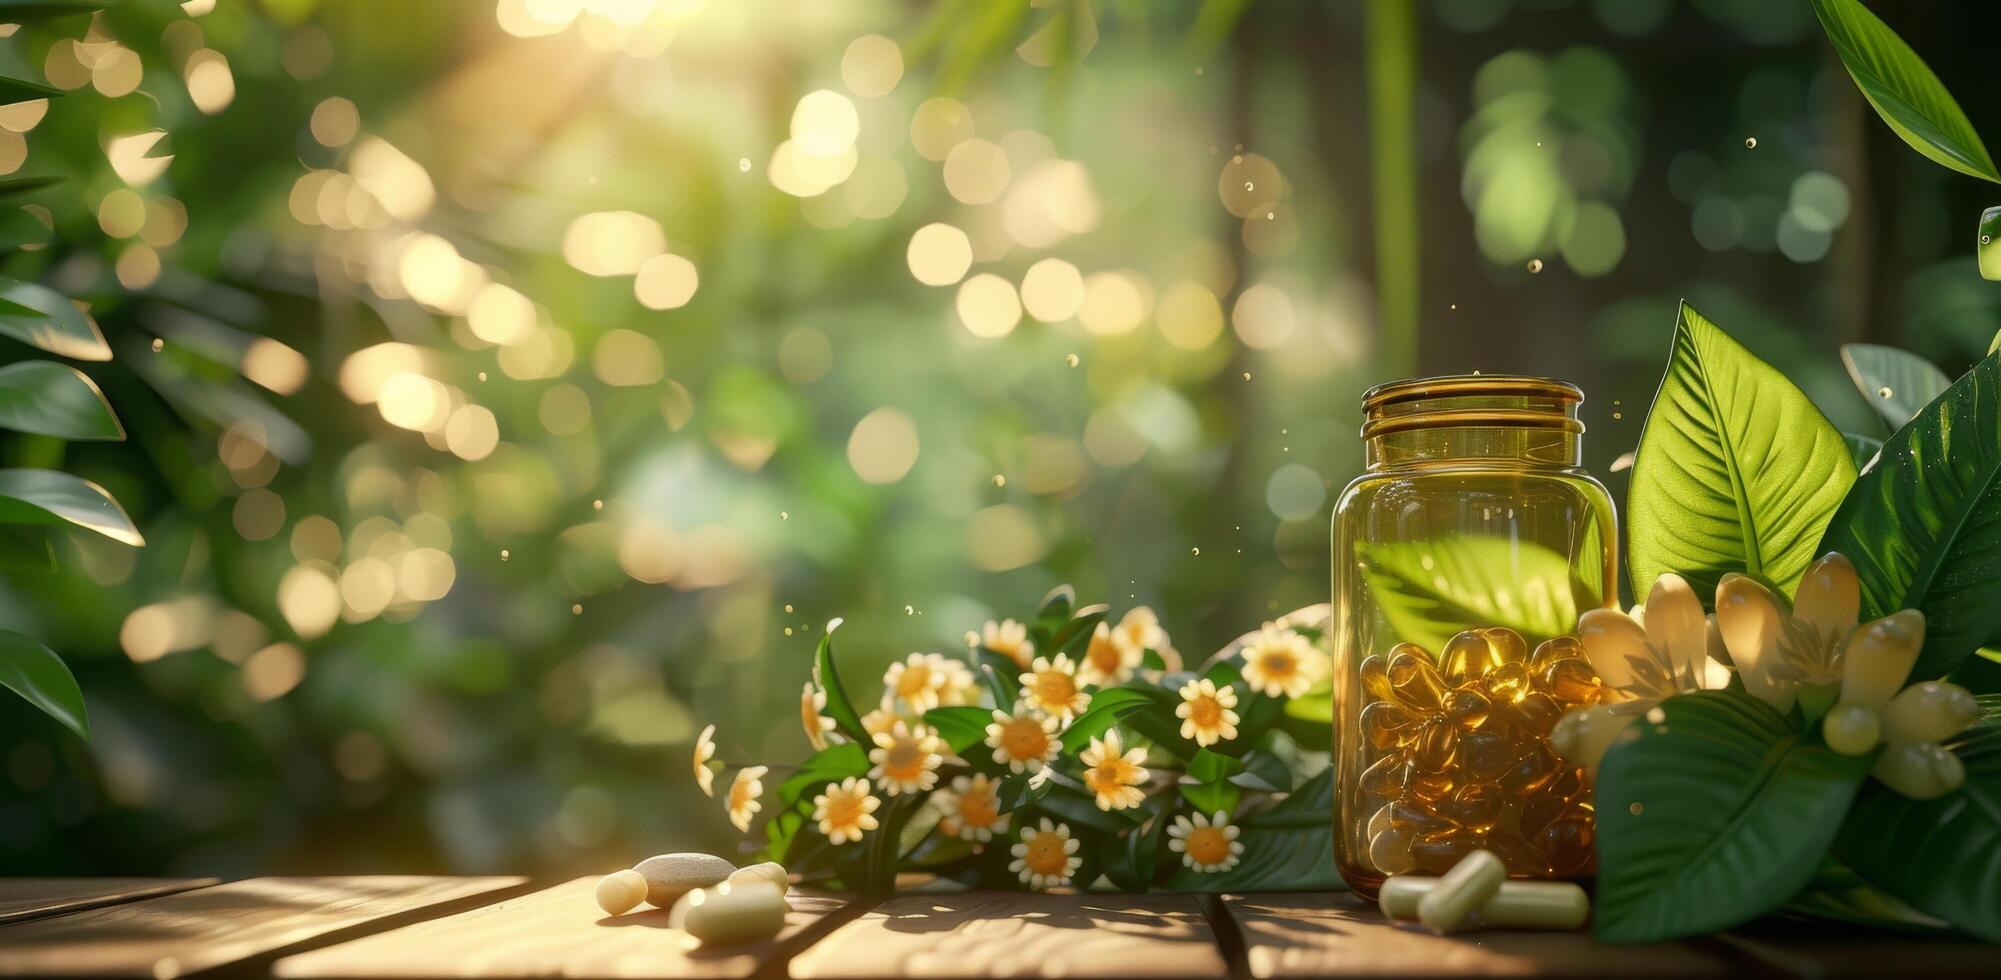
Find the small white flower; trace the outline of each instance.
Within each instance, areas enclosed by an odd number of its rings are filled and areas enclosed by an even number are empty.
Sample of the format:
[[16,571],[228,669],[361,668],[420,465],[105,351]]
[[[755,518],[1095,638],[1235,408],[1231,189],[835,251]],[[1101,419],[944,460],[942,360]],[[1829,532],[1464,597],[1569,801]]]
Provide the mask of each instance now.
[[1005,832],[1009,820],[1008,815],[999,812],[998,782],[983,774],[956,777],[948,788],[936,790],[929,801],[941,814],[938,828],[941,833],[970,841],[989,842],[997,832]]
[[713,738],[716,728],[715,724],[710,724],[701,731],[695,744],[693,752],[693,771],[700,789],[706,796],[713,797],[713,785],[714,773],[709,764],[717,751]]
[[767,766],[751,766],[738,771],[727,794],[727,809],[731,822],[742,832],[749,832],[752,816],[761,810],[760,798],[764,789],[760,779],[769,771]]
[[1102,739],[1091,739],[1089,745],[1079,756],[1079,761],[1086,767],[1081,775],[1085,786],[1093,792],[1099,810],[1125,809],[1138,806],[1144,799],[1144,792],[1137,787],[1150,777],[1143,765],[1147,752],[1142,746],[1123,753],[1120,736],[1116,728],[1107,731]]
[[1181,704],[1176,706],[1176,716],[1183,719],[1179,733],[1204,747],[1236,738],[1238,733],[1235,727],[1241,719],[1233,709],[1239,704],[1235,689],[1228,685],[1219,688],[1209,679],[1196,679],[1180,688]]
[[1271,697],[1297,698],[1305,694],[1327,673],[1327,657],[1301,634],[1291,629],[1267,625],[1241,649],[1244,662],[1242,676],[1249,686]]
[[880,800],[872,794],[868,782],[850,776],[838,784],[830,784],[824,793],[815,796],[813,816],[819,830],[832,844],[839,845],[860,840],[866,831],[877,829],[879,824],[873,814],[880,804]]
[[1030,670],[1021,675],[1021,696],[1031,708],[1055,717],[1065,725],[1088,708],[1091,698],[1078,683],[1075,668],[1067,656],[1058,654],[1053,660],[1039,657],[1034,660]]
[[891,664],[884,677],[885,698],[899,700],[912,711],[919,714],[938,706],[947,681],[946,659],[938,654],[911,653],[903,662]]
[[875,747],[869,751],[868,758],[873,765],[868,774],[889,796],[925,791],[935,787],[938,777],[937,770],[943,760],[943,742],[926,726],[921,724],[909,725],[900,720],[893,723],[890,730],[873,736]]
[[1080,842],[1071,837],[1069,826],[1043,818],[1038,828],[1023,828],[1020,843],[1012,845],[1010,852],[1014,859],[1008,868],[1033,889],[1040,890],[1068,885],[1081,864],[1081,858],[1076,855]]
[[968,634],[969,646],[983,646],[994,653],[1010,658],[1019,668],[1026,669],[1032,662],[1035,651],[1034,643],[1029,639],[1027,626],[1012,619],[1006,619],[999,622],[988,620],[979,634]]
[[812,746],[817,751],[828,747],[828,734],[836,728],[836,721],[823,715],[827,702],[827,693],[808,680],[805,685],[801,700],[801,715],[802,725]]
[[987,726],[985,744],[994,749],[993,758],[996,763],[1008,766],[1015,773],[1029,771],[1040,774],[1048,763],[1055,759],[1060,749],[1060,742],[1056,736],[1058,721],[1053,717],[1035,715],[1018,704],[1014,713],[998,710],[992,711],[993,722]]
[[1128,681],[1142,660],[1144,648],[1133,645],[1106,623],[1101,622],[1096,625],[1089,643],[1078,665],[1077,678],[1080,684],[1111,687]]
[[1218,811],[1212,817],[1197,813],[1192,817],[1177,815],[1168,830],[1170,850],[1183,854],[1183,863],[1194,872],[1207,873],[1228,871],[1238,863],[1245,846],[1238,840],[1240,829],[1230,823],[1226,812]]

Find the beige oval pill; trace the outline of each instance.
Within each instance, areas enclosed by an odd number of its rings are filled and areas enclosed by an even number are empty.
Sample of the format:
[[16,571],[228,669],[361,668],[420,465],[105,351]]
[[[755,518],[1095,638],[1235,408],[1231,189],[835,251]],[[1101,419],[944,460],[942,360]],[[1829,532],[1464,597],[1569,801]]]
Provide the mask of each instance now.
[[1507,875],[1505,864],[1494,853],[1484,850],[1474,850],[1455,864],[1419,902],[1418,917],[1422,924],[1437,933],[1448,933],[1463,927],[1471,915],[1498,892]]
[[648,891],[648,885],[645,877],[635,870],[628,869],[606,875],[600,879],[596,889],[596,900],[603,910],[610,915],[621,915],[629,911],[646,898]]
[[775,862],[765,862],[736,870],[729,877],[728,881],[733,884],[762,881],[777,886],[782,895],[789,890],[790,883],[788,873],[784,867]]
[[757,881],[733,885],[728,883],[689,892],[676,903],[670,915],[670,924],[685,931],[706,946],[723,946],[752,942],[770,937],[782,930],[789,907],[777,887],[767,882]]
[[648,884],[647,901],[658,907],[670,909],[681,896],[694,889],[708,887],[726,881],[735,869],[731,863],[721,857],[695,852],[683,852],[653,856],[639,863],[634,869],[645,878]]

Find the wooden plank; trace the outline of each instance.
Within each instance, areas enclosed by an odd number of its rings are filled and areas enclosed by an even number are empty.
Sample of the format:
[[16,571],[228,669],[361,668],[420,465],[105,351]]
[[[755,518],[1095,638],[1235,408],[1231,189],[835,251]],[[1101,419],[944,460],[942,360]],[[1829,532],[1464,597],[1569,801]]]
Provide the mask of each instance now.
[[543,976],[629,978],[668,977],[742,977],[808,943],[832,926],[834,916],[848,905],[847,899],[794,893],[787,897],[792,907],[784,930],[774,940],[740,947],[703,951],[684,933],[666,926],[667,911],[650,907],[620,916],[606,916],[594,900],[598,876],[593,875],[487,906],[279,960],[273,972],[281,977],[402,977],[406,978]]
[[364,923],[521,884],[524,879],[509,877],[457,878],[388,876],[248,879],[155,898],[0,927],[0,975],[109,975],[165,978],[232,963]]
[[903,976],[958,977],[1039,975],[1081,977],[1217,977],[1228,971],[1197,897],[1185,895],[1051,895],[1020,893],[969,892],[895,898],[847,923],[791,961],[791,975],[804,978]]
[[1992,977],[2001,971],[2001,951],[1994,946],[1960,938],[1905,936],[1824,922],[1771,919],[1718,936],[1719,943],[1732,947],[1780,972],[1806,977],[1866,976]]
[[217,884],[217,878],[11,878],[0,880],[0,924],[8,923],[172,893]]
[[1724,974],[1739,965],[1687,945],[1613,946],[1595,944],[1585,932],[1481,931],[1439,937],[1413,924],[1391,924],[1372,904],[1350,893],[1325,894],[1226,896],[1223,904],[1241,933],[1249,971],[1253,977],[1469,975],[1556,974],[1563,975],[1696,976]]

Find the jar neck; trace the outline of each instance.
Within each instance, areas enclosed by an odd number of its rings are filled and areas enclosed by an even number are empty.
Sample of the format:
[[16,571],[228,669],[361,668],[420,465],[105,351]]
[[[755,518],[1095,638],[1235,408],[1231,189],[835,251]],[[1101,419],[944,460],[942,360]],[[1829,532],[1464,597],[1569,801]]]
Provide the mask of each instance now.
[[1584,428],[1576,413],[1583,397],[1579,388],[1560,381],[1514,376],[1469,375],[1401,381],[1371,389],[1363,398],[1366,420],[1362,429],[1368,469],[1451,464],[1505,468],[1575,468],[1581,464],[1581,438]]

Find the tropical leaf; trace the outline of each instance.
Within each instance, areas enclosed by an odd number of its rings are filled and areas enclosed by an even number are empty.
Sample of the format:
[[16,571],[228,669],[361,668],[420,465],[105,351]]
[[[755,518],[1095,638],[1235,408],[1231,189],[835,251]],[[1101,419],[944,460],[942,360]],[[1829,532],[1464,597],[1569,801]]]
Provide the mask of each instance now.
[[73,367],[49,361],[27,361],[0,367],[0,427],[70,440],[122,440],[126,434],[96,383]]
[[17,175],[0,178],[0,199],[31,193],[61,182],[64,178],[58,175]]
[[121,543],[137,547],[144,544],[143,538],[120,506],[105,490],[94,483],[59,471],[36,469],[0,469],[0,522],[39,524],[71,524],[96,532]]
[[[43,84],[25,80],[0,76],[0,105],[9,105],[33,100],[60,97],[64,91]],[[0,11],[4,11],[5,7],[0,7]]]
[[1966,768],[1966,782],[1959,790],[1934,800],[1912,800],[1872,780],[1860,792],[1835,844],[1836,854],[1869,882],[1923,912],[1940,917],[1988,942],[2001,942],[2001,726],[1986,723],[1948,744]]
[[1888,126],[1912,148],[1941,165],[1971,176],[2001,183],[2001,175],[1968,118],[1929,66],[1886,24],[1857,0],[1813,0],[1813,7],[1837,53],[1860,90]]
[[1603,758],[1596,788],[1599,867],[1595,928],[1598,939],[1614,942],[1652,942],[1728,928],[1771,911],[1793,897],[1812,879],[1870,763],[1870,757],[1837,755],[1757,699],[1737,691],[1721,689],[1673,697],[1660,704],[1666,717],[1658,722],[1637,720]]
[[1200,873],[1180,865],[1163,885],[1163,889],[1184,892],[1337,891],[1346,889],[1331,859],[1334,816],[1333,770],[1329,767],[1272,806],[1240,818],[1240,839],[1245,845],[1238,864],[1227,872]]
[[834,632],[843,622],[837,618],[828,623],[816,649],[814,671],[815,679],[827,695],[826,715],[836,722],[838,730],[857,743],[868,744],[870,740],[839,676],[833,657],[831,641]]
[[955,755],[962,754],[985,739],[987,726],[993,718],[990,709],[968,706],[946,706],[932,709],[924,714],[924,720],[947,744]]
[[1464,534],[1431,540],[1358,545],[1356,551],[1374,600],[1399,638],[1436,652],[1457,632],[1480,626],[1506,626],[1524,635],[1531,644],[1571,631],[1581,610],[1599,606],[1601,599],[1593,588],[1576,580],[1567,558],[1545,547],[1499,536]]
[[1629,570],[1635,591],[1644,594],[1661,573],[1676,572],[1689,579],[1698,595],[1709,595],[1724,572],[1748,572],[1790,595],[1817,552],[1821,534],[1855,478],[1856,468],[1840,435],[1810,400],[1781,373],[1754,356],[1685,302],[1680,308],[1670,362],[1642,431],[1628,495]]
[[0,333],[57,355],[83,361],[108,361],[113,356],[96,324],[63,295],[41,285],[0,277]]
[[1849,451],[1851,458],[1858,470],[1867,466],[1882,448],[1883,441],[1872,437],[1849,433],[1843,433],[1842,438]]
[[1902,427],[1926,405],[1949,387],[1951,379],[1931,362],[1901,349],[1876,344],[1845,344],[1841,349],[1842,361],[1849,375],[1865,398],[1888,422],[1892,429]]
[[0,685],[12,690],[36,707],[86,740],[90,738],[88,721],[81,691],[72,673],[59,657],[46,647],[30,638],[10,631],[0,630]]
[[1989,354],[1886,442],[1874,464],[1863,473],[1832,520],[1817,550],[1842,552],[1854,564],[1861,587],[1864,620],[1906,608],[1919,609],[1926,617],[1925,644],[1911,676],[1914,680],[1942,677],[1978,648],[2001,640],[2001,601],[1996,601],[1996,578],[2001,575],[2001,354]]

